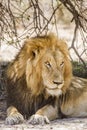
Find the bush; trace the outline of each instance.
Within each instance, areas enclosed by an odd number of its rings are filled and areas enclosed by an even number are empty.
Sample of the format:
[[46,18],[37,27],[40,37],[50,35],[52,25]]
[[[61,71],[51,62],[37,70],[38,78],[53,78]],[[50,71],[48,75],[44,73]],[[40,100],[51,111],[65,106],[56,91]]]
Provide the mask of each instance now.
[[[73,73],[75,76],[84,77],[82,78],[87,78],[87,68],[85,67],[84,66],[84,65],[78,62],[74,61],[75,62],[72,62],[73,69]],[[87,62],[86,65],[87,67]]]

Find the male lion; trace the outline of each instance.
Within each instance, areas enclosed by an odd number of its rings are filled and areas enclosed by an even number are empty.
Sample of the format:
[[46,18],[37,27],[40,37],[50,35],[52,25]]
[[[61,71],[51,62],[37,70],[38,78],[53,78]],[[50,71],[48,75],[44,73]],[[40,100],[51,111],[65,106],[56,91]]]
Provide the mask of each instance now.
[[87,99],[86,101],[87,93],[87,80],[75,77],[72,77],[72,68],[71,63],[69,59],[69,55],[67,45],[63,41],[58,39],[53,35],[49,34],[51,35],[32,38],[27,40],[19,53],[16,57],[14,61],[9,65],[6,72],[7,74],[7,91],[8,95],[7,102],[8,107],[7,112],[6,124],[12,124],[10,125],[21,123],[24,121],[24,118],[28,119],[28,122],[34,124],[40,124],[49,123],[50,120],[53,120],[57,118],[61,118],[64,115],[68,117],[72,117],[87,116]]

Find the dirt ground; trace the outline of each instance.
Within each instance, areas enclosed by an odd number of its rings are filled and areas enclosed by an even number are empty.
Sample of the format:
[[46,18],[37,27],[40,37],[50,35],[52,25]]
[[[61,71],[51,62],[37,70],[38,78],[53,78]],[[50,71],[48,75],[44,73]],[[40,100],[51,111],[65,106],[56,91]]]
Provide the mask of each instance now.
[[72,118],[68,119],[64,119],[53,121],[49,124],[43,125],[44,126],[40,125],[35,125],[27,124],[26,122],[22,124],[18,125],[11,126],[9,125],[10,126],[4,125],[4,121],[0,121],[0,130],[87,130],[87,119],[86,118],[82,119],[84,118],[77,119],[79,118],[75,119],[75,118],[70,119]]

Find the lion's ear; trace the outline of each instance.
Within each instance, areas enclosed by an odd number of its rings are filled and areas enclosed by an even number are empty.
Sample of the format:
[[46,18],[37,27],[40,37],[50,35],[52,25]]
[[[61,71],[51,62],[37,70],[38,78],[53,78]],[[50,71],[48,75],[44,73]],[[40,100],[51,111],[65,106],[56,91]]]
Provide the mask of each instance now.
[[32,54],[33,58],[37,57],[40,52],[40,50],[41,49],[37,48],[32,50]]
[[37,51],[36,50],[32,50],[32,56],[35,58],[37,54]]

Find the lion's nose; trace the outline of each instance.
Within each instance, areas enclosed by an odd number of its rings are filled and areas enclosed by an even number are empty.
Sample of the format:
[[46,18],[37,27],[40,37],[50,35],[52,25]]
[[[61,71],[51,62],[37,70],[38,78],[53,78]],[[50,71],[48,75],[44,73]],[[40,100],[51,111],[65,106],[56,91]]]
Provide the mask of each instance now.
[[61,83],[63,82],[54,81],[52,82],[57,85],[63,84]]

